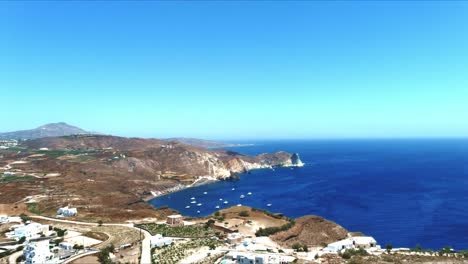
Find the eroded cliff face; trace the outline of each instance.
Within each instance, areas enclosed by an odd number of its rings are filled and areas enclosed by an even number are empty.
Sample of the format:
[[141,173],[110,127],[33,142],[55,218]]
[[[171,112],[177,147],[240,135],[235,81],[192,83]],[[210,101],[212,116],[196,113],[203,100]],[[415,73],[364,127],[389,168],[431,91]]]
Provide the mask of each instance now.
[[117,161],[112,166],[134,173],[145,174],[156,174],[161,176],[159,177],[183,178],[189,181],[187,178],[192,178],[194,181],[201,177],[210,177],[214,179],[226,179],[231,177],[240,173],[244,173],[251,170],[276,167],[299,166],[303,165],[297,154],[291,154],[284,152],[280,152],[269,154],[263,154],[253,157],[243,156],[239,154],[226,154],[225,152],[207,151],[192,151],[174,148],[171,152],[153,150],[148,154],[131,156]]

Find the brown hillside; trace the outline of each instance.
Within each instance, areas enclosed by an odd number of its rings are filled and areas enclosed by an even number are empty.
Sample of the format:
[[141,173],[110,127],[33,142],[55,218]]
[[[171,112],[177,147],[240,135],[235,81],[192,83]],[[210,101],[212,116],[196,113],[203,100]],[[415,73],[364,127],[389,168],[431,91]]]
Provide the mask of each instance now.
[[348,231],[341,226],[335,223],[318,216],[306,216],[296,219],[296,224],[289,230],[272,235],[271,238],[281,245],[291,247],[295,243],[302,243],[311,246],[321,246],[343,239],[347,237]]

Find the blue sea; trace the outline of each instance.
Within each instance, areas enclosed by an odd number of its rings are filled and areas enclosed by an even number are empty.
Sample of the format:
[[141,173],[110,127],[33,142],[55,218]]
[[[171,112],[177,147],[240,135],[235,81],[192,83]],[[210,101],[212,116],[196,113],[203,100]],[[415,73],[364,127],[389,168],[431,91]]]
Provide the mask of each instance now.
[[[241,175],[240,180],[219,182],[188,189],[153,199],[149,202],[156,207],[166,205],[190,216],[205,215],[213,213],[217,204],[222,208],[239,204],[266,209],[273,212],[280,212],[290,217],[298,217],[311,214],[320,216],[338,223],[350,231],[359,231],[374,237],[382,245],[390,243],[395,247],[413,247],[418,244],[425,248],[438,249],[448,245],[458,249],[468,249],[468,139],[399,139],[397,140],[325,140],[303,141],[274,141],[252,142],[253,146],[229,148],[234,151],[251,155],[282,150],[299,153],[306,165],[301,168],[284,168],[257,170]],[[190,203],[190,197],[195,197],[199,207]],[[220,198],[230,203],[226,205],[219,201]],[[242,194],[247,197],[241,199]],[[191,208],[185,209],[188,204]]]

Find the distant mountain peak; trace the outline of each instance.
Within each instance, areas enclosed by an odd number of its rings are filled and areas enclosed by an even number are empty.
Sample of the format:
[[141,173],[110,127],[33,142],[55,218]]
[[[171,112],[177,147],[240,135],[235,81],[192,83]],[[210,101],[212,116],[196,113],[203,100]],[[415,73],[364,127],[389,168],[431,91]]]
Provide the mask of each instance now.
[[91,133],[78,127],[70,125],[64,122],[59,122],[55,123],[51,123],[40,126],[34,129],[17,131],[2,133],[0,133],[0,139],[33,139],[47,137],[52,137],[72,135],[79,134],[88,134]]

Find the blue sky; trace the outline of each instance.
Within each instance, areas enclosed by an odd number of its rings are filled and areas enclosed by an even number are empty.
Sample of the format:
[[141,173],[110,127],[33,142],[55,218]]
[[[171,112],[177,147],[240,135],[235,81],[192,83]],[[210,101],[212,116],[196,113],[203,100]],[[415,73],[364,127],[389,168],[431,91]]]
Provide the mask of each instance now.
[[59,2],[25,1],[0,3],[0,65],[1,131],[32,128],[45,123],[63,121],[91,130],[125,136],[160,137],[184,136],[220,139],[287,138],[410,137],[449,137],[468,136],[468,2],[403,1],[325,2],[259,2],[235,1],[215,2],[85,1]]

